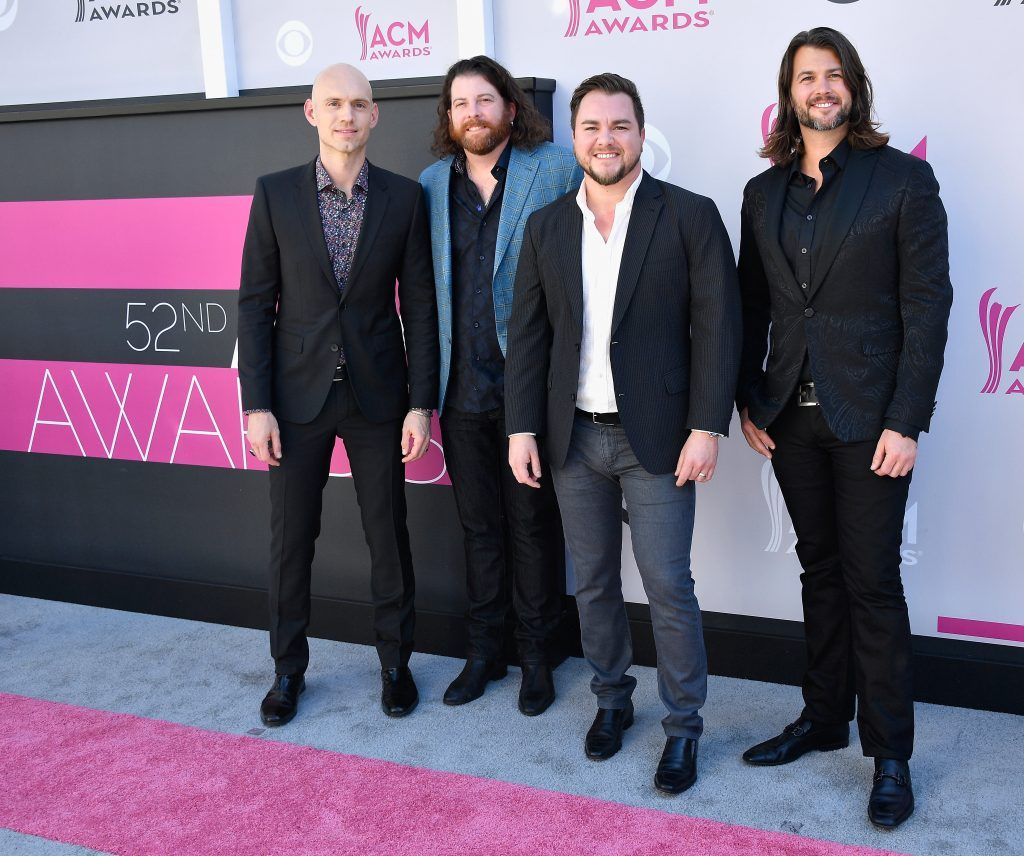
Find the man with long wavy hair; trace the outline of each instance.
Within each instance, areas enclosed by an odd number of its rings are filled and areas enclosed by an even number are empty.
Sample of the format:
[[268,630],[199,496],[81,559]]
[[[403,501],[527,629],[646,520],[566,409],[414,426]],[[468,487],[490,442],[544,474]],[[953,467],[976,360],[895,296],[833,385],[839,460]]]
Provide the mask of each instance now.
[[760,154],[775,164],[749,182],[744,192],[739,270],[744,312],[744,344],[737,404],[746,441],[757,452],[771,461],[797,533],[808,663],[803,682],[804,710],[780,735],[750,748],[743,757],[751,765],[784,765],[813,750],[828,751],[847,747],[855,708],[862,750],[876,765],[867,813],[876,826],[893,829],[908,818],[915,807],[908,762],[914,745],[910,623],[900,575],[902,526],[919,434],[929,428],[942,364],[952,292],[948,269],[947,220],[931,167],[925,162],[890,147],[872,114],[872,86],[855,48],[844,35],[827,27],[798,33],[786,49],[779,75],[778,121]]
[[438,104],[433,150],[441,158],[419,177],[428,201],[438,305],[441,364],[439,407],[446,459],[464,535],[468,598],[468,654],[465,666],[443,695],[446,705],[463,705],[481,696],[488,682],[505,676],[504,627],[510,604],[514,606],[522,681],[518,704],[523,715],[542,714],[556,697],[547,650],[560,616],[559,581],[563,571],[563,547],[557,507],[549,484],[540,492],[518,484],[507,467],[508,448],[504,411],[504,370],[507,328],[514,280],[526,219],[536,210],[579,186],[582,174],[570,151],[549,142],[551,128],[506,69],[485,55],[458,61],[447,72]]

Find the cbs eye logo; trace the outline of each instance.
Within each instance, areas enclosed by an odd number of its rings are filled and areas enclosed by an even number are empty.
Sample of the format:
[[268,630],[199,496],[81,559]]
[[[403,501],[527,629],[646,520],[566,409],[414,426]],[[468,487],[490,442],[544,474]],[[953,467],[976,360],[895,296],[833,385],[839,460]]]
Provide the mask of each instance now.
[[18,8],[18,0],[0,0],[0,32],[6,30],[13,24],[17,14]]
[[650,124],[645,124],[645,138],[641,158],[642,167],[651,175],[660,180],[667,180],[670,174],[672,163],[672,155],[669,143],[665,135],[658,129]]
[[311,31],[305,23],[297,20],[292,20],[284,23],[277,32],[276,41],[276,49],[279,57],[285,64],[295,67],[303,65],[310,59],[313,49],[313,37]]

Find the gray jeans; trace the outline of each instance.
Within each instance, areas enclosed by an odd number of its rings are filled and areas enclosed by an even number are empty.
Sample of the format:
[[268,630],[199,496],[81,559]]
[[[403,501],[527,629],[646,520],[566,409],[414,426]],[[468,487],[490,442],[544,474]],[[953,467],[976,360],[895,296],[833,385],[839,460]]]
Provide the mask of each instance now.
[[594,673],[591,686],[601,708],[625,708],[637,681],[626,672],[632,663],[632,647],[621,583],[622,504],[625,499],[634,554],[649,601],[657,653],[659,694],[669,713],[662,721],[666,735],[696,738],[702,734],[703,722],[699,712],[706,699],[707,665],[699,607],[690,570],[690,554],[696,493],[692,482],[676,488],[674,474],[652,475],[640,466],[621,427],[599,425],[577,415],[566,462],[552,472],[566,539],[574,565],[583,652]]

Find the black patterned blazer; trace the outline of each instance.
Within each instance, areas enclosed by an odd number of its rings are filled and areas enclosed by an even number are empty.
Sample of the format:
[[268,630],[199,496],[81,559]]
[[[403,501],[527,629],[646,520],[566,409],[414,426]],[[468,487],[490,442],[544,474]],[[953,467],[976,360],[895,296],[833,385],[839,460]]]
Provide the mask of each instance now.
[[[625,241],[613,308],[610,358],[619,413],[631,447],[641,466],[654,475],[672,472],[691,427],[728,433],[740,350],[740,310],[733,251],[715,202],[645,174],[636,192]],[[536,211],[527,222],[515,283],[506,366],[506,428],[508,433],[531,432],[545,438],[548,461],[555,467],[564,465],[571,437],[579,377],[584,305],[582,270],[582,215],[573,192]]]
[[779,242],[788,170],[776,165],[752,179],[745,188],[742,208],[739,274],[743,308],[744,335],[737,403],[759,427],[767,429],[794,393],[806,352],[825,420],[838,439],[848,442],[876,439],[884,427],[907,433],[928,429],[942,366],[952,294],[948,263],[947,219],[930,164],[890,147],[851,151],[830,221],[825,226],[820,257],[808,289],[800,289]]

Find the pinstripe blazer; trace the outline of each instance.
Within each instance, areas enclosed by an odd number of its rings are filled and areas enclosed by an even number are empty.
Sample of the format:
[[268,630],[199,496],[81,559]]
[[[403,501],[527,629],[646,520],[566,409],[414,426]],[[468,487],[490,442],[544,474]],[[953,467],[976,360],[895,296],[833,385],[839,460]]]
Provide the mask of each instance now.
[[[713,201],[645,174],[637,190],[627,232],[612,312],[610,358],[618,409],[629,443],[639,463],[651,474],[672,473],[690,428],[728,432],[738,371],[741,340],[740,300],[734,258],[728,235]],[[527,224],[516,280],[506,368],[506,432],[530,432],[546,439],[547,458],[553,467],[564,465],[571,439],[579,376],[584,306],[582,267],[582,214],[574,196],[566,196],[533,214]]]
[[[571,151],[551,143],[543,143],[530,151],[516,148],[512,150],[506,177],[498,229],[492,285],[496,332],[502,353],[506,353],[507,327],[512,305],[515,276],[526,220],[533,212],[567,193],[577,191],[583,175]],[[437,297],[441,362],[438,410],[443,408],[450,371],[452,351],[452,277],[449,190],[452,158],[448,156],[428,167],[419,178],[427,199],[432,243],[435,285]]]

